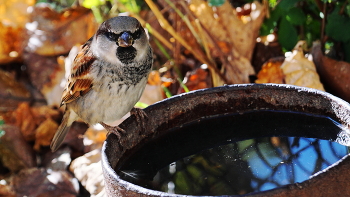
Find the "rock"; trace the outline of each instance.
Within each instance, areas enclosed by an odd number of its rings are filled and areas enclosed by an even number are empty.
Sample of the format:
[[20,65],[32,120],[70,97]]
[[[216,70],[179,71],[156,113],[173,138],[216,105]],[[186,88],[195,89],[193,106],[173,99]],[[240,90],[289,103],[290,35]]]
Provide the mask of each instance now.
[[41,168],[40,169],[36,168],[26,169],[21,171],[13,177],[11,185],[12,185],[18,197],[19,196],[25,196],[38,197],[36,196],[45,197],[62,197],[60,196],[71,197],[78,196],[79,192],[79,184],[76,178],[72,177],[72,175],[66,171],[56,171],[48,170]]
[[4,131],[4,135],[0,139],[1,143],[0,144],[0,157],[3,164],[6,167],[12,172],[16,172],[22,169],[29,168],[36,166],[35,154],[32,148],[25,140],[20,132],[18,127],[4,124],[0,128],[0,130]]
[[49,169],[55,171],[62,171],[67,170],[67,168],[70,164],[72,160],[71,157],[71,149],[68,147],[63,147],[54,152],[48,151],[42,158],[42,166],[43,166],[47,169]]
[[4,110],[9,111],[13,110],[17,107],[20,102],[23,102],[23,100],[29,100],[30,98],[30,94],[29,92],[23,84],[18,82],[13,74],[0,70],[0,96],[1,94],[0,101],[0,107],[2,108],[3,112]]
[[70,170],[92,196],[103,196],[104,194],[104,181],[102,171],[101,160],[100,162],[101,154],[101,150],[97,149],[99,150],[94,150],[76,159],[72,162],[70,166]]

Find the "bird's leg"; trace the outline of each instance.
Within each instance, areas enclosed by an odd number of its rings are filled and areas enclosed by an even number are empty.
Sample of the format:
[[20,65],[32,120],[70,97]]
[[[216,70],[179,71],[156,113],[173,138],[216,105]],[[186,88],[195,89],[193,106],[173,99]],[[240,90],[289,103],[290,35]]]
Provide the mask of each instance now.
[[117,139],[121,139],[121,133],[125,133],[125,130],[121,128],[118,126],[111,126],[106,124],[102,122],[99,123],[108,131],[107,137],[110,133],[116,134],[115,135],[119,138]]
[[[147,115],[142,109],[136,108],[133,107],[130,112],[131,115],[135,115],[136,119],[137,122],[142,124],[142,128],[145,128],[145,124],[144,126],[145,121],[144,121],[147,117]],[[115,134],[118,138],[119,139],[121,139],[121,134],[127,133],[126,132],[126,131],[118,126],[111,126],[106,124],[102,122],[99,123],[108,131],[108,136],[111,133]]]
[[146,113],[142,109],[133,107],[130,112],[131,115],[135,115],[136,121],[139,123],[141,123],[142,127],[143,130],[145,127],[145,119],[149,118],[148,117]]

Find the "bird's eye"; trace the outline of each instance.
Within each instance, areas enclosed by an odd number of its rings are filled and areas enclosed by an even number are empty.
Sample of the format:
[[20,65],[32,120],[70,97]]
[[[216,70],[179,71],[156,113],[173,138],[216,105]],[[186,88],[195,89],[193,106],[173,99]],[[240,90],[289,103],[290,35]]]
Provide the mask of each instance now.
[[134,40],[139,39],[141,35],[143,29],[141,28],[143,27],[139,27],[135,32],[131,34]]
[[105,35],[108,39],[112,41],[116,41],[118,37],[118,35],[114,33],[110,32],[106,32]]

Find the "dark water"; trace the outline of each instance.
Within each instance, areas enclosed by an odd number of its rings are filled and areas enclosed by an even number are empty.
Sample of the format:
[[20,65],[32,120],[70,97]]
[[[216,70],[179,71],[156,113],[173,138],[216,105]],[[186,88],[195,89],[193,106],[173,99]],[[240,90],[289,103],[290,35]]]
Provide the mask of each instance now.
[[234,195],[267,190],[284,185],[307,180],[310,176],[334,163],[348,153],[348,149],[345,145],[350,145],[349,130],[329,117],[295,112],[262,110],[244,113],[226,114],[218,116],[206,117],[168,130],[147,141],[147,139],[131,150],[127,151],[119,161],[115,169],[122,179],[146,188],[171,193],[193,195]]
[[135,169],[133,170],[123,170],[118,173],[123,179],[146,188],[172,193],[194,195],[234,195],[267,190],[275,188],[284,185],[306,180],[315,173],[326,168],[337,161],[348,153],[348,147],[326,140],[321,140],[309,138],[285,137],[266,137],[264,138],[252,139],[231,143],[202,151],[198,153],[181,159],[166,166],[155,173]]

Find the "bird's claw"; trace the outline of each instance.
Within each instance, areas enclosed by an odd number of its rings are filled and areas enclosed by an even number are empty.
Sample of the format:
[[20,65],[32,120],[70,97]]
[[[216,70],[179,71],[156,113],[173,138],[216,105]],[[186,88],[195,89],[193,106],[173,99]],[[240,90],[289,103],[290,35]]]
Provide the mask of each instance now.
[[140,121],[148,118],[147,114],[142,109],[133,107],[130,112],[131,115],[135,115],[135,116],[138,122],[139,121]]
[[121,139],[121,134],[127,133],[126,132],[126,131],[118,126],[111,126],[106,124],[102,122],[100,124],[108,131],[107,136],[111,134],[111,133],[115,134],[118,138],[119,139]]
[[136,121],[142,125],[142,129],[144,129],[146,125],[145,126],[145,121],[148,117],[144,110],[141,110],[143,109],[133,107],[130,112],[131,115],[135,115]]

